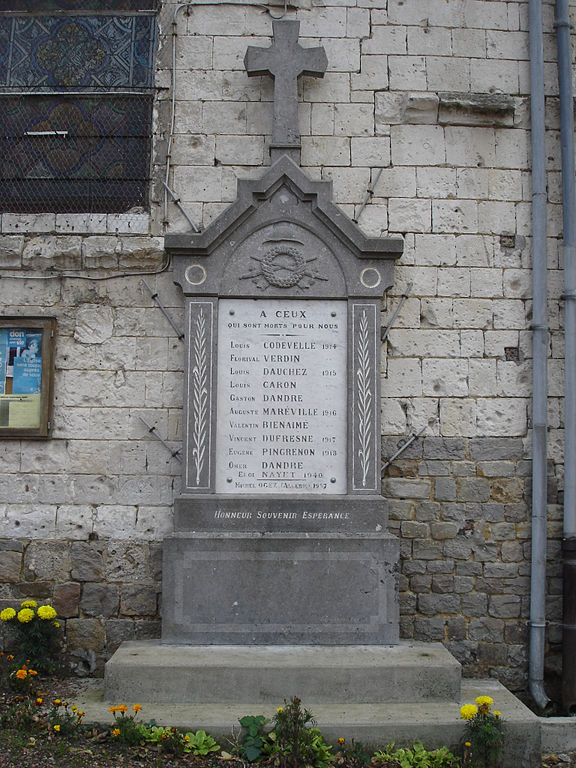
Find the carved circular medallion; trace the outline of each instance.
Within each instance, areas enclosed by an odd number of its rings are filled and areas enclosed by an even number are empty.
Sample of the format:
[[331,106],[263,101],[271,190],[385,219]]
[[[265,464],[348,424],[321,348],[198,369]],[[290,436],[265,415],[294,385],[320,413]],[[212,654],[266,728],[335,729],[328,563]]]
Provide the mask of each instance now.
[[267,251],[261,261],[261,272],[269,284],[283,288],[288,288],[296,286],[304,275],[306,264],[304,257],[298,249],[284,246],[278,246]]
[[207,274],[205,269],[202,265],[198,264],[194,264],[187,267],[185,271],[185,277],[188,283],[192,285],[201,285],[206,280]]
[[374,288],[378,286],[381,281],[381,277],[380,273],[377,269],[370,267],[363,269],[360,276],[360,280],[363,286],[367,288]]

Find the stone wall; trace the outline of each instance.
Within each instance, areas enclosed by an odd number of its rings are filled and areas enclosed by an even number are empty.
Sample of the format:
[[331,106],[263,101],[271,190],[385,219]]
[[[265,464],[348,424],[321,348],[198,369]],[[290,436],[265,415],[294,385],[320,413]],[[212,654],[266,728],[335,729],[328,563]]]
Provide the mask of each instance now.
[[[321,6],[297,10],[303,45],[324,45],[330,62],[325,79],[304,78],[299,92],[303,166],[310,178],[333,180],[335,202],[370,235],[403,234],[406,245],[381,317],[385,326],[404,292],[409,294],[382,349],[383,457],[390,458],[407,436],[425,426],[425,433],[385,471],[383,492],[391,501],[391,529],[402,538],[402,635],[445,641],[471,675],[496,675],[513,689],[525,688],[530,547],[531,229],[528,38],[528,2],[520,0],[329,0]],[[137,275],[162,267],[163,189],[170,110],[171,26],[176,4],[165,2],[161,10],[151,212],[122,215],[1,215],[0,255],[1,279],[3,314],[47,314],[58,318],[53,437],[48,441],[3,441],[0,445],[0,606],[26,596],[53,597],[65,621],[70,648],[84,651],[84,666],[101,663],[125,637],[151,637],[158,631],[159,542],[171,529],[171,502],[179,486],[179,464],[138,419],[141,414],[175,450],[181,438],[183,347]],[[177,14],[175,131],[170,179],[184,209],[199,226],[205,227],[235,198],[237,178],[258,178],[267,162],[272,116],[272,85],[268,78],[247,78],[242,62],[247,45],[269,45],[271,19],[260,7],[242,4],[181,9]],[[563,363],[559,129],[552,2],[544,2],[548,142],[550,383],[549,412],[549,672],[557,672],[561,591],[559,568],[563,459],[562,403]],[[181,326],[182,300],[169,271],[145,277]],[[166,230],[187,231],[189,224],[175,204],[168,201]],[[360,211],[369,184],[375,185],[370,204]]]

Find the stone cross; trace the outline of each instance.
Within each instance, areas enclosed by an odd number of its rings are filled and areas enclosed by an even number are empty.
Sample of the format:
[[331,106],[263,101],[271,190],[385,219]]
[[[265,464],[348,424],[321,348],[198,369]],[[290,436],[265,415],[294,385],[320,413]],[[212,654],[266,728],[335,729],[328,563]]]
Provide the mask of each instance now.
[[244,59],[244,64],[249,76],[270,75],[274,78],[274,118],[272,140],[272,148],[290,150],[300,148],[298,124],[298,79],[302,74],[323,78],[328,62],[324,47],[304,48],[298,43],[299,29],[300,22],[289,20],[274,20],[272,45],[267,48],[249,46]]

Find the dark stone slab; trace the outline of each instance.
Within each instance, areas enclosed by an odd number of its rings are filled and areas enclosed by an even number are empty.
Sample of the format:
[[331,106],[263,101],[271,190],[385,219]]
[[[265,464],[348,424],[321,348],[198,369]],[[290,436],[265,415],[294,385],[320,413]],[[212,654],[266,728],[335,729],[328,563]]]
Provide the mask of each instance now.
[[7,551],[20,552],[21,554],[24,550],[24,546],[21,541],[11,540],[0,540],[0,552]]
[[79,605],[81,589],[81,584],[74,582],[69,582],[55,585],[53,595],[53,607],[57,612],[59,617],[65,618],[69,618],[78,616]]
[[387,501],[379,496],[345,496],[323,497],[316,496],[292,498],[272,496],[247,496],[183,495],[175,500],[175,531],[180,532],[207,531],[264,532],[302,531],[327,533],[342,532],[380,532],[387,527]]
[[524,450],[522,438],[497,438],[483,437],[481,438],[472,438],[469,443],[470,449],[470,457],[474,460],[507,460],[522,459],[524,455]]
[[21,577],[22,555],[20,552],[12,551],[0,551],[0,580],[4,582],[14,583],[19,581]]
[[81,607],[84,614],[88,616],[98,616],[111,617],[116,615],[118,610],[119,598],[118,586],[114,585],[88,583],[84,585]]
[[318,644],[331,645],[398,643],[398,610],[395,588],[399,541],[389,534],[306,534],[215,533],[211,534],[179,534],[164,541],[164,593],[172,598],[164,602],[162,638],[164,643],[259,645]]
[[93,545],[82,542],[74,542],[71,547],[70,553],[72,570],[71,573],[72,578],[79,581],[98,581],[102,578],[103,572],[103,560],[102,553],[96,549]]
[[121,593],[120,612],[122,615],[141,616],[151,616],[155,615],[157,608],[157,595],[156,588],[148,585],[134,584],[130,585],[123,585]]

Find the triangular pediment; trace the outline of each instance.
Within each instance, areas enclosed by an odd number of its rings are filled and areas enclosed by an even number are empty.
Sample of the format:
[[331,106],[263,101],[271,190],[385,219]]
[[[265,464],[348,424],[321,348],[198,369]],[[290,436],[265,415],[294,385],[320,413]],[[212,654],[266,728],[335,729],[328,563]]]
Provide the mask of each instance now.
[[[259,180],[238,180],[237,199],[207,229],[199,233],[169,234],[165,239],[166,249],[174,259],[176,279],[187,293],[196,292],[231,295],[237,292],[243,295],[273,295],[284,288],[294,287],[296,294],[317,295],[352,295],[376,288],[381,292],[391,284],[393,261],[403,253],[403,239],[399,237],[368,237],[332,201],[332,183],[328,181],[313,181],[286,155],[274,163]],[[272,256],[271,247],[289,249],[299,266],[303,280],[293,286],[287,286],[281,281],[267,285],[258,265],[267,264]],[[193,260],[199,262],[196,278],[204,271],[212,279],[188,281],[185,272]],[[371,269],[376,270],[363,282],[353,274],[366,276]],[[319,277],[324,270],[331,275],[328,281]],[[369,267],[368,261],[379,262],[379,266]],[[301,265],[317,262],[309,268]],[[358,291],[353,288],[355,281],[359,286]]]
[[282,192],[287,196],[292,195],[294,199],[309,204],[311,211],[317,222],[336,234],[352,252],[356,252],[359,258],[398,258],[403,250],[403,239],[399,237],[367,237],[332,201],[332,181],[311,181],[288,156],[282,156],[259,180],[238,180],[237,200],[205,230],[199,233],[168,234],[165,238],[166,249],[174,254],[183,255],[186,251],[199,255],[210,255],[218,245],[259,209],[271,201],[275,204],[269,207],[271,216],[279,214],[286,205]]

